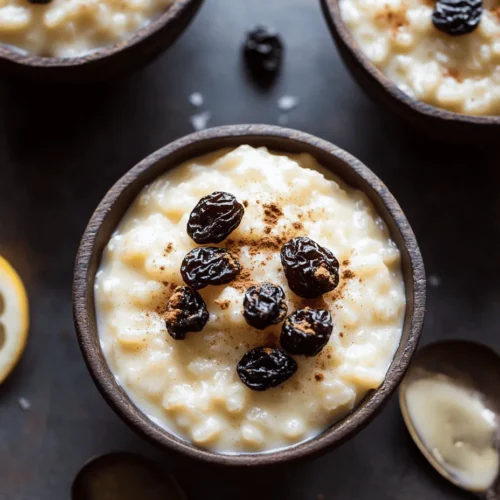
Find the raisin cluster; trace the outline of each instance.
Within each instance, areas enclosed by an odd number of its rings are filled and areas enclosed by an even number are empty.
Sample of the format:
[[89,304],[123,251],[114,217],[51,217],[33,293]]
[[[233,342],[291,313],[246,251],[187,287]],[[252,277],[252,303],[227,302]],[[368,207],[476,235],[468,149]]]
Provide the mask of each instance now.
[[[264,346],[255,348],[247,352],[237,364],[237,372],[242,382],[252,390],[261,391],[280,385],[291,377],[297,370],[297,363],[290,355],[316,356],[327,345],[333,330],[333,322],[328,310],[307,308],[297,310],[287,317],[288,310],[283,289],[271,283],[264,283],[246,289],[243,304],[243,315],[250,326],[260,330],[283,322],[280,339],[281,349]],[[183,260],[180,271],[186,286],[177,287],[168,302],[165,314],[165,319],[168,332],[176,340],[184,340],[188,332],[200,332],[208,321],[209,315],[205,302],[197,291],[207,286],[228,284],[236,278],[241,271],[241,264],[227,249],[214,246],[199,246],[190,251]],[[333,253],[306,236],[290,239],[281,249],[281,262],[290,289],[301,298],[316,298],[336,288],[339,282],[339,264]],[[215,192],[200,200],[191,213],[187,227],[188,235],[198,244],[220,243],[238,227],[244,215],[244,208],[231,193]]]

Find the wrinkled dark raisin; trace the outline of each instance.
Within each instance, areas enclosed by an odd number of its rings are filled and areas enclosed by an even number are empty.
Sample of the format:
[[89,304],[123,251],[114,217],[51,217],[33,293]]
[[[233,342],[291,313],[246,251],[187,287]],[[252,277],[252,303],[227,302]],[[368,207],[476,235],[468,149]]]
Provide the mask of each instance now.
[[181,274],[185,283],[195,289],[200,289],[210,285],[220,285],[229,283],[240,273],[241,267],[238,261],[227,249],[215,247],[197,247],[190,251],[183,260],[181,267]]
[[191,213],[187,226],[188,235],[198,244],[219,243],[229,236],[239,225],[244,214],[244,209],[243,205],[239,203],[233,195],[225,192],[214,192],[200,200]]
[[288,317],[283,325],[280,340],[281,345],[289,354],[298,355],[315,356],[321,351],[328,342],[333,329],[332,319],[329,311],[305,308],[296,311]]
[[258,286],[253,286],[246,290],[243,304],[244,308],[243,314],[248,324],[258,329],[264,329],[271,325],[279,323],[284,319],[287,313],[287,306],[285,302],[285,295],[282,288],[269,283],[265,283]]
[[297,370],[297,363],[285,352],[280,349],[276,349],[268,347],[257,347],[247,352],[242,358],[237,366],[237,372],[242,382],[251,389],[257,391],[262,391],[280,385],[292,376]]
[[432,16],[432,22],[437,29],[449,35],[455,36],[468,34],[475,30],[480,21],[483,9],[483,5],[482,0],[437,0]]
[[264,26],[259,26],[247,33],[244,45],[244,54],[247,66],[252,76],[260,83],[264,85],[269,85],[276,77],[280,69],[282,60],[283,46],[281,39],[276,31]]
[[37,4],[47,4],[51,2],[53,0],[27,0],[30,2],[28,3]]
[[176,340],[183,340],[188,332],[198,332],[202,330],[208,321],[209,315],[204,300],[198,292],[186,286],[178,286],[174,291],[167,305],[165,316],[166,326],[169,334]]
[[339,263],[331,251],[319,245],[308,237],[298,237],[292,239],[281,248],[281,260],[286,278],[290,289],[296,294],[304,298],[316,298],[336,288],[339,282]]

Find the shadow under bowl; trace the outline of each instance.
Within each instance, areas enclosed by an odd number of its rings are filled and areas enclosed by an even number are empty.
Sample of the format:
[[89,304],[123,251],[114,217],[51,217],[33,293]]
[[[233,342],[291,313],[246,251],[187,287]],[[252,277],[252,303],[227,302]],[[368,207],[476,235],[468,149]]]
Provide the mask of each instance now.
[[[323,140],[302,132],[269,125],[235,125],[215,128],[189,135],[168,145],[146,158],[122,177],[108,192],[95,211],[84,233],[77,255],[74,274],[73,295],[74,320],[79,343],[88,368],[97,386],[108,403],[131,427],[150,440],[167,449],[214,464],[236,466],[259,466],[277,464],[324,453],[350,438],[370,422],[402,380],[418,342],[422,330],[425,308],[425,272],[420,252],[412,230],[403,212],[384,184],[363,164],[345,151]],[[142,188],[170,169],[190,159],[223,148],[234,148],[244,143],[256,147],[264,146],[272,150],[290,154],[309,153],[324,167],[337,175],[348,184],[363,191],[388,226],[392,238],[401,252],[404,282],[407,302],[401,341],[383,384],[377,390],[371,391],[351,413],[314,438],[288,448],[265,453],[228,455],[202,449],[172,434],[154,423],[134,404],[111,372],[100,345],[94,302],[94,278],[100,264],[103,251],[117,225]]]
[[194,17],[204,0],[175,0],[168,10],[146,26],[138,30],[122,41],[98,49],[81,56],[68,58],[31,55],[22,50],[0,43],[0,73],[5,76],[17,79],[35,80],[52,83],[93,83],[105,81],[115,77],[122,76],[147,64],[164,51],[174,42]]
[[344,63],[356,81],[368,96],[425,133],[436,138],[451,141],[482,142],[496,140],[500,132],[500,116],[475,116],[456,113],[444,109],[429,105],[405,93],[391,80],[370,61],[357,44],[343,20],[340,11],[339,0],[320,0],[323,12],[328,25]]

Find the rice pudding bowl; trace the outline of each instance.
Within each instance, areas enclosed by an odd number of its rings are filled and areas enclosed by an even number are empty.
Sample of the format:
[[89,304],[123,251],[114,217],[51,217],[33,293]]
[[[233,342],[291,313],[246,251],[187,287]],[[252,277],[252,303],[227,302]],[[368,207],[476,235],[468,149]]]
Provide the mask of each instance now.
[[[136,406],[158,425],[200,447],[223,453],[261,452],[283,448],[314,437],[350,412],[370,390],[379,388],[400,342],[406,302],[399,251],[367,197],[321,167],[312,156],[275,153],[244,145],[234,149],[224,149],[187,162],[165,173],[141,191],[118,225],[104,251],[94,284],[96,319],[101,346],[110,369]],[[286,248],[299,241],[327,256],[315,273],[323,290],[314,290],[315,298],[303,298],[293,292],[290,286],[303,295],[309,294],[292,279]],[[208,214],[199,208],[209,199],[221,198],[221,191],[231,208],[223,224],[231,223],[230,234],[220,234],[216,243],[195,244],[204,239],[203,224],[193,234],[192,223],[198,213],[198,224]],[[234,273],[221,286],[199,284],[190,272],[202,247],[211,247],[214,255],[228,250],[229,258],[216,261]],[[256,323],[253,286],[262,291],[267,283],[281,306],[268,326]],[[196,327],[187,332],[174,329],[178,319],[195,320]],[[282,370],[276,376],[256,380],[268,366]],[[318,315],[312,323],[297,317],[313,312]],[[181,302],[185,291],[194,302]],[[310,344],[300,343],[302,334]]]
[[103,47],[125,39],[161,15],[173,4],[175,0],[50,0],[45,3],[32,3],[28,0],[0,0],[0,43],[19,49],[33,55],[68,58],[81,56]]
[[[494,0],[472,0],[464,0],[463,4],[473,5],[470,11],[471,23],[462,22],[463,33],[450,34],[438,29],[433,20],[433,11],[440,27],[439,10],[445,5],[452,5],[452,0],[393,0],[338,0],[342,18],[362,52],[391,80],[405,93],[428,104],[454,112],[470,115],[500,115],[500,0]],[[455,18],[456,24],[450,23],[447,29],[452,32],[459,23]]]

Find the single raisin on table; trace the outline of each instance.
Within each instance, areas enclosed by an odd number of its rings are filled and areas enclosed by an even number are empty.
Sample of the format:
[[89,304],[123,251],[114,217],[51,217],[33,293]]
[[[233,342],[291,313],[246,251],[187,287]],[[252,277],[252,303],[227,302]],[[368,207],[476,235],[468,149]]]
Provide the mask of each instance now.
[[243,303],[244,309],[243,314],[246,320],[249,325],[261,330],[271,325],[279,323],[284,319],[287,313],[287,306],[285,302],[285,294],[282,288],[269,283],[265,283],[258,286],[252,286],[246,290]]
[[262,84],[268,84],[272,82],[279,72],[281,66],[283,49],[283,44],[277,32],[270,28],[263,26],[259,26],[248,32],[244,44],[244,55],[248,68],[253,76],[259,80]]
[[297,370],[297,363],[285,352],[280,349],[276,349],[268,347],[257,347],[247,352],[238,363],[237,368],[237,372],[242,382],[251,389],[257,391],[262,391],[280,385],[292,376]]
[[215,243],[220,243],[232,233],[239,225],[244,214],[244,207],[236,199],[232,194],[224,192],[215,192],[202,198],[191,212],[187,226],[188,235],[198,244]]
[[305,308],[296,311],[285,320],[280,338],[280,344],[289,354],[298,355],[315,356],[320,352],[329,341],[333,328],[333,323],[329,311]]
[[475,30],[480,22],[483,9],[483,5],[482,0],[437,0],[432,16],[432,22],[437,29],[449,35],[456,36],[468,34]]
[[174,291],[167,305],[165,315],[166,326],[169,334],[176,340],[183,340],[188,332],[199,332],[204,328],[209,318],[209,314],[204,301],[200,294],[196,291],[186,286],[178,286]]
[[190,251],[185,257],[181,265],[181,274],[185,283],[195,289],[201,289],[209,285],[220,285],[229,283],[240,273],[241,269],[239,262],[227,249],[215,247],[197,247]]
[[281,249],[281,260],[286,278],[289,286],[292,291],[299,296],[305,298],[316,298],[336,288],[339,282],[339,263],[331,251],[321,246],[307,237],[296,237],[287,242]]

